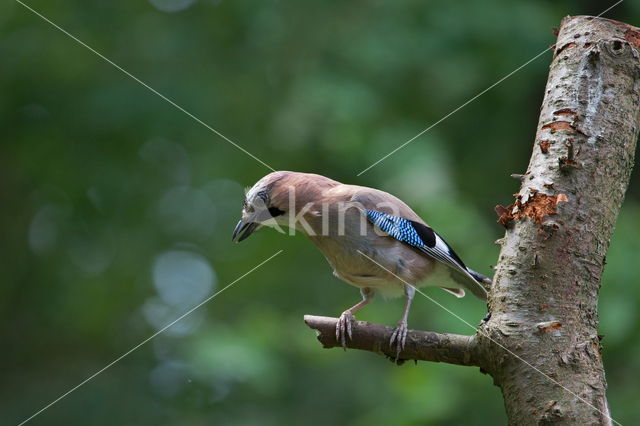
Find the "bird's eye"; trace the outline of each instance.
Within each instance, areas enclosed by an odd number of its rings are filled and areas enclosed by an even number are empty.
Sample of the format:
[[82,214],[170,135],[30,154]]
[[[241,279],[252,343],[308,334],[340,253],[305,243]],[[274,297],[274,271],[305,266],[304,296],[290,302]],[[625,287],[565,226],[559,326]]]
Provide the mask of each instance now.
[[254,211],[254,207],[245,200],[243,203],[243,210],[248,213],[253,213]]

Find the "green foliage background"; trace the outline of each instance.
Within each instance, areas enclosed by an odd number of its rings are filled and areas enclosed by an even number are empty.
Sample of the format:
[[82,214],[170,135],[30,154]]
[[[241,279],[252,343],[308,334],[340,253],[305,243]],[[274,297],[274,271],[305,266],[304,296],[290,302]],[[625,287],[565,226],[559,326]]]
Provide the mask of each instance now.
[[[235,246],[229,238],[240,211],[244,190],[269,170],[133,81],[17,3],[0,3],[0,120],[2,131],[0,158],[0,424],[17,424],[188,309],[282,248],[282,254],[34,419],[33,424],[265,425],[324,424],[373,425],[492,425],[506,422],[499,390],[476,369],[425,363],[397,366],[372,353],[321,349],[302,321],[303,314],[336,315],[359,299],[358,291],[337,280],[320,254],[301,236],[289,237],[268,229]],[[362,176],[356,174],[553,43],[552,29],[567,14],[597,14],[609,5],[602,2],[506,1],[259,1],[184,0],[31,2],[27,3],[278,170],[313,171],[344,182],[380,187],[404,199],[451,243],[468,264],[487,274],[496,260],[502,228],[495,223],[494,205],[510,203],[519,183],[508,176],[526,170],[550,60],[550,51]],[[635,173],[609,252],[599,308],[612,416],[623,424],[637,424],[640,395],[639,319],[640,187]],[[473,330],[419,295],[409,321],[414,328],[463,333]],[[484,305],[470,296],[460,301],[434,288],[427,293],[474,325],[485,315]],[[376,300],[358,318],[394,325],[403,309],[400,300]],[[606,16],[640,25],[640,5],[627,0]]]

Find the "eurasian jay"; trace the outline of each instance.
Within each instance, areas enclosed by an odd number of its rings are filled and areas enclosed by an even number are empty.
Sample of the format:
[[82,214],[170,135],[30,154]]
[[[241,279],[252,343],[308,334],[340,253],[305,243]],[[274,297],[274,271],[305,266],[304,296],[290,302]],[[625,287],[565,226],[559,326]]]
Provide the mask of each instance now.
[[345,346],[352,333],[353,314],[367,304],[376,292],[388,297],[406,296],[405,310],[391,337],[390,345],[395,346],[398,353],[404,348],[407,332],[407,319],[416,287],[437,286],[458,297],[463,297],[466,289],[482,300],[487,300],[487,287],[492,283],[489,278],[468,268],[448,244],[405,203],[387,192],[367,187],[343,184],[320,175],[285,171],[277,171],[264,176],[246,194],[241,219],[234,230],[232,239],[239,243],[262,226],[289,227],[304,233],[322,252],[333,269],[336,277],[360,289],[363,300],[342,313],[336,327],[336,339]]

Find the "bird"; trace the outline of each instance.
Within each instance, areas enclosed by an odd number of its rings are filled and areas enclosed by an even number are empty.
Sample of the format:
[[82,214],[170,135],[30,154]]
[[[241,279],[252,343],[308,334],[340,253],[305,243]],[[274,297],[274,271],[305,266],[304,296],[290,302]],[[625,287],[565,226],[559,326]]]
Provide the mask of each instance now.
[[336,341],[346,349],[348,340],[352,339],[354,313],[369,303],[376,293],[388,298],[405,296],[405,307],[401,318],[391,335],[389,345],[396,350],[396,356],[405,348],[408,329],[408,317],[416,289],[425,286],[437,286],[457,297],[463,297],[466,289],[481,300],[486,300],[492,282],[490,278],[467,267],[450,245],[406,204],[388,192],[363,186],[344,184],[318,174],[287,171],[275,171],[265,176],[246,191],[240,220],[233,231],[232,242],[243,241],[260,228],[267,226],[281,230],[285,227],[304,233],[326,258],[337,278],[360,289],[362,300],[342,313],[336,324]]

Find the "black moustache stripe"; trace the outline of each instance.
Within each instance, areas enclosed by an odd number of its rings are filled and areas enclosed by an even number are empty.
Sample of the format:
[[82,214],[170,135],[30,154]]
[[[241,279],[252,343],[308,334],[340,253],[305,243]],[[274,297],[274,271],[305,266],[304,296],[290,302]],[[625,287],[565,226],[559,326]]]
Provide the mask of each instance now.
[[271,216],[274,217],[280,216],[285,214],[285,212],[275,207],[270,207],[268,210]]

